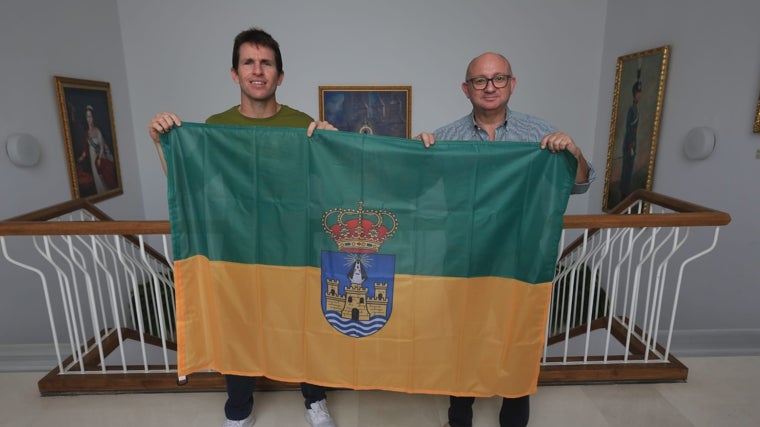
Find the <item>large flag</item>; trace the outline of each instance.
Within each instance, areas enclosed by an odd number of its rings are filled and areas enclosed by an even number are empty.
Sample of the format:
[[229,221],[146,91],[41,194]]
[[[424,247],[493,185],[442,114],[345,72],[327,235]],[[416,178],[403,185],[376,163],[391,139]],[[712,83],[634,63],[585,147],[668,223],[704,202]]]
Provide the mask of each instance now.
[[568,153],[552,154],[533,143],[440,141],[427,150],[419,141],[333,131],[318,131],[309,139],[303,129],[220,126],[185,123],[160,138],[168,167],[168,197],[174,256],[178,331],[178,374],[185,375],[202,370],[356,389],[375,389],[434,394],[513,397],[533,393],[536,387],[562,219],[575,175],[576,160]]

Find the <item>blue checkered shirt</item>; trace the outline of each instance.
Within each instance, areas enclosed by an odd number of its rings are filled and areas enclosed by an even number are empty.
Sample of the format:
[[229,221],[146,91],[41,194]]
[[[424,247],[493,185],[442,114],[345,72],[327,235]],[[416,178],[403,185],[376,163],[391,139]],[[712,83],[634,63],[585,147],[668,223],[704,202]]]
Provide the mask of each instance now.
[[[508,109],[504,123],[496,128],[494,141],[529,142],[540,142],[543,137],[558,130],[548,122],[540,118],[526,114],[513,111]],[[488,133],[475,122],[474,115],[471,113],[432,132],[436,140],[479,141],[489,141]],[[572,190],[573,194],[585,193],[596,175],[592,165],[587,161],[589,168],[589,180],[584,183],[575,183]]]

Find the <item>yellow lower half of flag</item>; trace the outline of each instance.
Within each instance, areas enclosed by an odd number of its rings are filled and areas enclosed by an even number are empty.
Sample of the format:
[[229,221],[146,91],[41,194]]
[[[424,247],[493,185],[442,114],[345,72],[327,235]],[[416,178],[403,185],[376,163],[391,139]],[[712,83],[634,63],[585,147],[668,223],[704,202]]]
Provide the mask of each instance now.
[[534,393],[536,389],[552,283],[528,284],[514,279],[433,277],[397,274],[394,279],[393,299],[387,323],[374,334],[359,338],[344,335],[328,323],[322,311],[321,269],[312,267],[283,267],[210,261],[201,255],[175,262],[179,376],[206,370],[248,376],[264,376],[281,381],[310,383],[352,389],[375,389],[419,393],[471,396],[493,396],[516,397]]

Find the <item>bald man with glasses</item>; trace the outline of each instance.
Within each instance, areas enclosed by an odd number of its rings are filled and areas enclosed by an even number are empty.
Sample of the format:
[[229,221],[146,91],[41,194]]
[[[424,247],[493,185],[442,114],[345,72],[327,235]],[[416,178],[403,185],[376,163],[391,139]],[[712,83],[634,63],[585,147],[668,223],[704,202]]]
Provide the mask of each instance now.
[[[425,131],[414,138],[423,140],[425,147],[433,146],[436,140],[475,141],[507,141],[536,142],[540,144],[540,148],[555,152],[566,150],[579,161],[572,194],[585,193],[595,178],[595,172],[592,166],[585,160],[581,151],[570,136],[562,132],[543,119],[514,111],[508,108],[508,103],[516,85],[516,79],[512,72],[510,63],[502,54],[486,52],[473,59],[468,65],[465,80],[461,85],[462,91],[472,104],[472,112],[461,118],[430,133]],[[529,395],[512,398],[504,398],[499,415],[499,427],[525,427],[529,422]],[[450,396],[450,406],[448,412],[448,422],[444,427],[472,427],[474,397]]]

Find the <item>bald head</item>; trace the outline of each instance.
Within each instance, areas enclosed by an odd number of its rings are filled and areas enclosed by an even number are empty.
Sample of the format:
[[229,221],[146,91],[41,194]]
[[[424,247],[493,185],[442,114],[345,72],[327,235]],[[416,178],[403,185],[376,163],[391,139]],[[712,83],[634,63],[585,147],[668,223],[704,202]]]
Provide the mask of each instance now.
[[512,74],[511,65],[507,59],[501,54],[493,52],[486,52],[472,59],[467,68],[466,76],[465,80],[472,78],[473,76],[482,74],[482,70],[487,69],[500,69],[507,74]]

